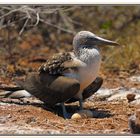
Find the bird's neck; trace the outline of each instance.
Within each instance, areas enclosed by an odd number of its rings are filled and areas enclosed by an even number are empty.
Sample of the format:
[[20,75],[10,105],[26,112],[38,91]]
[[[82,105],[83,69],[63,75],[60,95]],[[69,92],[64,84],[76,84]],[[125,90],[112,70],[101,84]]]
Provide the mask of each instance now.
[[80,49],[76,55],[79,59],[87,64],[89,64],[89,65],[94,63],[95,60],[96,62],[101,60],[101,57],[99,49],[95,48],[90,49],[86,48],[81,48],[83,49]]

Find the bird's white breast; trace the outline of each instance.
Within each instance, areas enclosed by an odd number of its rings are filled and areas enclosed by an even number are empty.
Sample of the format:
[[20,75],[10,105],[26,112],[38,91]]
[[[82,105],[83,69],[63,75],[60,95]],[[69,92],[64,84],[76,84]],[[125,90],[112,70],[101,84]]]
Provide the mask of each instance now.
[[75,72],[73,71],[69,73],[65,73],[65,76],[77,79],[80,83],[80,89],[76,96],[75,97],[81,98],[82,94],[81,94],[85,88],[89,86],[96,78],[97,77],[100,66],[101,61],[101,57],[98,49],[94,48],[96,49],[82,49],[79,56],[78,57],[74,56],[73,59],[75,61],[81,61],[81,65],[83,65],[79,68],[78,72]]
[[81,69],[80,70],[80,81],[82,85],[82,83],[86,83],[89,84],[84,86],[87,86],[95,80],[98,74],[99,68],[100,68],[101,58],[100,54],[98,50],[94,49],[95,50],[88,50],[88,51],[85,55],[87,56],[82,56],[86,58],[82,59],[87,62],[84,62],[88,65],[87,66]]
[[78,92],[77,96],[81,96],[80,95],[84,89],[88,86],[95,80],[98,75],[98,73],[100,66],[101,60],[101,56],[98,50],[96,49],[92,49],[90,50],[84,50],[83,54],[81,54],[80,59],[81,60],[86,63],[86,67],[81,68],[79,71],[79,75],[80,89],[79,94]]

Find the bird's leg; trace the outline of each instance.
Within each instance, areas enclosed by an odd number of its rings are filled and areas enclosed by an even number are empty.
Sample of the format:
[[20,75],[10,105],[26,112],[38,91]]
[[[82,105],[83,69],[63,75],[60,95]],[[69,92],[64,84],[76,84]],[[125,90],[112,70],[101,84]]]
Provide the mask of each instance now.
[[65,119],[69,118],[69,116],[66,110],[66,108],[64,104],[64,103],[65,102],[61,103],[62,110],[63,112],[63,116]]
[[77,99],[79,102],[79,110],[83,110],[83,97],[82,92],[79,92],[77,95]]
[[86,89],[81,93],[83,94],[79,94],[79,98],[80,96],[79,101],[80,108],[78,109],[82,110],[83,108],[83,100],[84,100],[92,95],[100,88],[103,83],[103,79],[101,77],[97,77]]
[[79,110],[83,110],[83,99],[81,97],[79,100],[79,107],[80,105]]

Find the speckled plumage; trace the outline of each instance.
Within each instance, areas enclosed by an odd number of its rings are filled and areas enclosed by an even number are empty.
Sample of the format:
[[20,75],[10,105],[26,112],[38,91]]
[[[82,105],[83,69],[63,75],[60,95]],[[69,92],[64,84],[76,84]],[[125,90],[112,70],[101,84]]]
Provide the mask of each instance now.
[[52,75],[59,75],[63,73],[63,72],[66,68],[64,67],[64,63],[72,60],[71,54],[69,53],[60,53],[55,55],[51,58],[49,59],[48,59],[46,63],[42,64],[39,69],[39,73],[45,72]]
[[76,58],[73,52],[67,52],[63,53],[60,53],[56,54],[48,59],[46,63],[45,63],[40,66],[38,71],[40,72],[38,73],[47,73],[51,75],[64,75],[70,73],[77,73],[79,68],[87,66],[86,65],[86,64],[80,60]]

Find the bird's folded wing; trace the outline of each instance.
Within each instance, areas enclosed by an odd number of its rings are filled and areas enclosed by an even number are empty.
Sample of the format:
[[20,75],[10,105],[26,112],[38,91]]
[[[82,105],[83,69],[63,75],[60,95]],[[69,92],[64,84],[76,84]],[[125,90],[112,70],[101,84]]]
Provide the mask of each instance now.
[[52,75],[64,75],[65,73],[72,72],[77,72],[77,70],[81,67],[85,67],[86,65],[85,63],[75,57],[73,53],[68,52],[66,53],[60,53],[56,55],[55,55],[49,59],[48,59],[46,63],[42,65],[41,66],[39,69],[39,73],[44,73],[44,72],[49,74]]
[[54,104],[64,102],[66,101],[74,96],[79,90],[80,86],[79,82],[75,79],[70,78],[63,76],[57,76],[49,75],[45,73],[41,73],[40,75],[36,73],[31,73],[33,74],[28,75],[24,82],[22,85],[26,91],[27,91],[33,95],[49,105],[56,105]]

